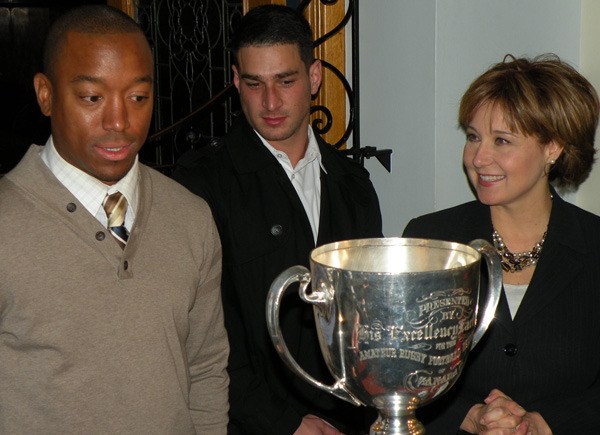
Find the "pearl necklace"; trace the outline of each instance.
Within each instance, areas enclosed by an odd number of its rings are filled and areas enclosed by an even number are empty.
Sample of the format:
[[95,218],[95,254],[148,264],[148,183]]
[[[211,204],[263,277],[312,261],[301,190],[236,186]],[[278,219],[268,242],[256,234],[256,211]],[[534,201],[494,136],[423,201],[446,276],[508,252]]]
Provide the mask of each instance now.
[[493,233],[493,243],[496,250],[500,256],[503,270],[511,273],[518,272],[527,267],[535,265],[540,257],[541,252],[547,233],[547,231],[543,233],[542,239],[537,243],[535,245],[532,250],[520,253],[513,253],[508,249],[499,233],[494,228]]

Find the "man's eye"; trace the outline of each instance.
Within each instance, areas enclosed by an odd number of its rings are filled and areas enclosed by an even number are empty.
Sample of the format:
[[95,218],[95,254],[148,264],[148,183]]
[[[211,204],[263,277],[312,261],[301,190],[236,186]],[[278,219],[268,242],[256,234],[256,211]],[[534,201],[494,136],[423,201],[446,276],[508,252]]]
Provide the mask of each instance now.
[[141,102],[145,101],[149,99],[149,97],[144,95],[134,95],[130,98],[134,101],[137,102]]
[[251,89],[253,89],[258,88],[259,84],[260,83],[250,82],[246,82],[246,86]]
[[91,95],[93,96],[86,96],[80,97],[84,100],[90,103],[96,103],[100,101],[101,97],[99,96]]

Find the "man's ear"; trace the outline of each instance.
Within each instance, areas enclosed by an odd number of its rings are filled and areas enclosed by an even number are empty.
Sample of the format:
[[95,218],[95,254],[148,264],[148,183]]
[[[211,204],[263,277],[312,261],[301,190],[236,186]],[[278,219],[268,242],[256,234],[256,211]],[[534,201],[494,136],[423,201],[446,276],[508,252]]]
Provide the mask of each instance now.
[[320,60],[315,60],[309,68],[309,76],[311,88],[311,95],[315,95],[318,91],[321,83],[322,77],[322,66]]
[[33,81],[34,87],[36,93],[38,104],[42,113],[46,116],[51,116],[52,98],[52,84],[50,80],[47,76],[42,73],[37,73],[34,77]]
[[239,75],[237,68],[235,65],[232,65],[233,78],[233,82],[239,93],[240,88],[240,84]]

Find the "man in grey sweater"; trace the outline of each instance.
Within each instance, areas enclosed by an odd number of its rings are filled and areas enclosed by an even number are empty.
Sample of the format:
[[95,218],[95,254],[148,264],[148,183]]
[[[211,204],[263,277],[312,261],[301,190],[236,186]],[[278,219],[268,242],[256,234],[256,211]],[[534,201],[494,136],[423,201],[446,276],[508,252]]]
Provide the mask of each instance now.
[[45,146],[32,145],[20,164],[0,181],[0,433],[62,433],[225,434],[228,407],[227,344],[220,297],[221,246],[207,203],[174,182],[138,162],[137,154],[149,130],[153,96],[153,63],[150,47],[138,25],[125,14],[104,5],[78,7],[62,16],[52,25],[44,50],[44,72],[35,75],[34,84],[40,108],[51,120],[51,135]]

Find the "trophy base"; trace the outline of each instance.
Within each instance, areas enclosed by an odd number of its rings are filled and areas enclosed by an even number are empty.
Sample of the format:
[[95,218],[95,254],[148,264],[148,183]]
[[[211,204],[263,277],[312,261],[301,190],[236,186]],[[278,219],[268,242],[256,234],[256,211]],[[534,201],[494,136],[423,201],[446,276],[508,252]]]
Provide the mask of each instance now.
[[415,411],[419,401],[417,397],[408,397],[397,396],[393,397],[378,397],[373,401],[378,410],[378,417],[370,428],[369,435],[421,435],[425,434],[425,429],[423,425],[415,416]]
[[421,435],[425,434],[425,428],[414,416],[411,418],[405,416],[401,418],[382,418],[380,415],[370,428],[369,435]]

